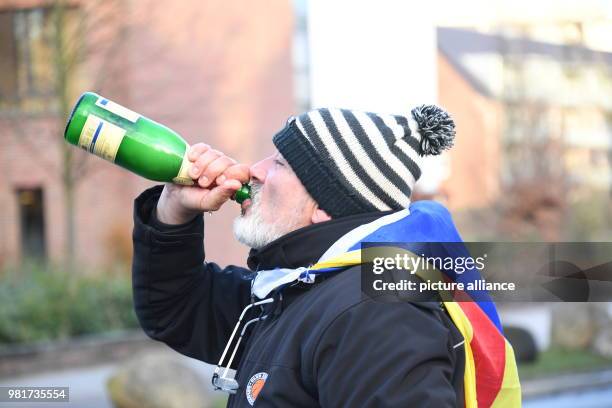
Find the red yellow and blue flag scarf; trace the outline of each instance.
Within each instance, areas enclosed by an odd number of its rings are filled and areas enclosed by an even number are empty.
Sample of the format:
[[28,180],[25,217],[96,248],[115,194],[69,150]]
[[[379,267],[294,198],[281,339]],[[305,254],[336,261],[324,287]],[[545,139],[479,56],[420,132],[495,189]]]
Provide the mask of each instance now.
[[[364,263],[363,243],[377,243],[385,246],[379,248],[391,249],[428,256],[433,253],[423,253],[423,248],[413,252],[407,243],[436,243],[440,245],[428,247],[436,256],[447,250],[445,255],[458,256],[456,246],[446,246],[442,243],[462,243],[448,210],[438,203],[431,201],[419,201],[411,204],[409,208],[383,217],[354,229],[343,236],[329,248],[317,263],[307,268],[299,268],[294,270],[282,269],[260,272],[254,282],[253,293],[261,299],[274,289],[295,281],[313,283],[317,275]],[[464,392],[466,408],[512,408],[521,406],[521,391],[513,348],[504,336],[500,320],[494,303],[487,294],[480,291],[476,293],[465,293],[467,301],[446,301],[442,302],[452,320],[465,339],[465,355]],[[469,282],[481,278],[476,269],[458,275],[453,271],[438,271],[447,280]]]

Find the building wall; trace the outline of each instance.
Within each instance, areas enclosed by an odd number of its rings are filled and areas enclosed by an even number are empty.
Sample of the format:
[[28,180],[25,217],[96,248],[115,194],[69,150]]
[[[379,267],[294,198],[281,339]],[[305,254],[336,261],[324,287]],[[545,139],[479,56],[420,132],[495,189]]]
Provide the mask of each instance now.
[[[263,8],[254,3],[186,0],[169,8],[160,2],[149,0],[134,0],[123,4],[121,16],[126,23],[127,31],[115,21],[107,28],[82,34],[91,52],[75,86],[75,94],[92,89],[178,131],[189,143],[206,142],[241,161],[250,163],[273,151],[271,137],[294,111],[292,84],[291,40],[293,27],[291,2],[284,0],[271,0]],[[63,258],[66,235],[63,192],[58,170],[61,161],[62,121],[50,116],[15,120],[0,112],[0,261],[14,261],[21,258],[17,202],[14,189],[23,186],[41,186],[44,190],[47,249],[51,260]],[[92,156],[87,158],[88,171],[83,175],[76,192],[77,254],[83,264],[104,266],[115,257],[129,257],[133,199],[145,188],[154,184]],[[231,222],[238,212],[236,204],[229,203],[221,211],[206,219],[207,256],[221,263],[244,263],[247,249],[234,242],[231,231]],[[95,20],[113,12],[107,2],[101,2],[99,8],[89,1],[84,6]],[[15,121],[33,143],[26,144],[12,125]],[[10,1],[10,7],[31,6],[33,2]],[[1,8],[9,3],[0,1]]]
[[442,183],[441,194],[451,209],[458,209],[488,206],[500,196],[500,180],[499,175],[501,152],[500,144],[503,123],[502,111],[499,103],[486,97],[474,90],[441,53],[438,53],[439,104],[450,112],[456,124],[457,133],[454,147],[447,153],[450,157],[450,176]]

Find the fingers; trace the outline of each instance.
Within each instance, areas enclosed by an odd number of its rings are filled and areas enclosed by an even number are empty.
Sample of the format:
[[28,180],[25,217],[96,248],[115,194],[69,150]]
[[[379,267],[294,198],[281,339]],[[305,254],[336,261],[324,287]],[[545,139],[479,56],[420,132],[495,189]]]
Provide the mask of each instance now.
[[[239,189],[241,185],[250,181],[250,167],[244,164],[239,164],[233,159],[203,143],[199,143],[192,146],[188,153],[188,158],[192,163],[189,173],[190,177],[197,181],[197,187],[207,189],[214,189],[217,187],[224,187],[218,191],[213,195],[222,199],[226,195],[231,196],[235,190]],[[199,197],[198,202],[207,201],[203,197]]]
[[201,177],[208,166],[212,162],[223,155],[222,153],[216,150],[212,149],[207,149],[201,154],[197,157],[192,166],[190,170],[190,175],[195,181]]
[[219,185],[223,184],[227,180],[236,180],[243,184],[250,182],[250,169],[248,165],[242,164],[234,164],[226,169],[221,175],[216,178],[216,183]]
[[201,187],[206,187],[215,180],[230,167],[237,164],[236,161],[226,156],[222,156],[209,163],[200,178],[199,183]]
[[210,149],[210,146],[206,144],[202,143],[197,143],[190,147],[190,148],[188,152],[188,158],[191,162],[195,162],[197,158],[203,154],[205,152]]
[[202,211],[216,211],[226,202],[230,199],[233,195],[242,185],[238,180],[227,180],[221,185],[219,185],[212,189],[206,194],[202,196],[199,206]]

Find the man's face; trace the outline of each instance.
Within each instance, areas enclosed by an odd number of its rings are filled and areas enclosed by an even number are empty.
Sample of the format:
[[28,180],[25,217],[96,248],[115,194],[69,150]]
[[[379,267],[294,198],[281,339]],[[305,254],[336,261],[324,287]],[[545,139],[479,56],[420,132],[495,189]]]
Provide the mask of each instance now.
[[243,202],[241,215],[234,222],[234,234],[239,241],[252,248],[258,249],[272,241],[292,231],[311,224],[313,212],[318,208],[315,203],[289,165],[279,152],[277,152],[271,156],[255,164],[250,168],[251,174],[251,199]]

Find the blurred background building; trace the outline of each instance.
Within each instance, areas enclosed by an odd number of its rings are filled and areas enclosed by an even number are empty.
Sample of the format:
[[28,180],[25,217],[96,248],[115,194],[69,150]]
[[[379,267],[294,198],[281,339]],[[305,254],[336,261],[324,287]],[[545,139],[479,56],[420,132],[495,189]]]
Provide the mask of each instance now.
[[[263,9],[256,4],[186,1],[171,9],[157,1],[28,1],[0,1],[0,174],[0,264],[33,256],[58,261],[73,253],[80,264],[105,266],[114,261],[130,262],[132,201],[140,191],[152,184],[94,157],[90,157],[64,144],[62,137],[67,111],[84,90],[93,90],[175,129],[191,143],[206,142],[242,161],[251,161],[272,151],[270,137],[296,109],[292,52],[294,12],[289,1],[269,1]],[[220,254],[222,262],[238,258],[225,255],[241,251],[231,238],[231,219],[237,211],[234,205],[209,221],[208,244],[212,252]]]
[[488,219],[483,223],[497,227],[487,235],[474,217],[468,217],[478,236],[552,240],[597,240],[610,236],[610,188],[612,184],[610,166],[612,61],[611,47],[610,5],[595,1],[553,3],[544,1],[533,4],[519,2],[516,9],[503,2],[474,2],[474,14],[464,17],[457,7],[450,6],[442,20],[447,27],[438,27],[440,102],[456,115],[462,138],[457,140],[457,149],[450,152],[451,169],[442,189],[454,209],[489,208],[478,216]]
[[[205,141],[245,162],[252,162],[272,151],[270,139],[289,115],[317,106],[338,106],[404,113],[417,103],[438,102],[452,113],[458,125],[457,145],[448,155],[435,159],[419,186],[420,196],[442,198],[453,210],[464,210],[468,234],[478,238],[600,239],[609,233],[610,155],[612,89],[609,8],[596,1],[561,7],[544,4],[525,14],[506,9],[503,2],[477,2],[469,16],[458,6],[419,5],[391,1],[386,8],[371,2],[309,2],[269,1],[265,7],[253,4],[184,1],[170,12],[158,1],[0,1],[0,136],[2,140],[0,182],[0,264],[32,256],[57,261],[73,256],[86,266],[130,261],[131,203],[136,194],[151,183],[68,147],[61,140],[66,111],[83,90],[94,90],[175,129],[191,143]],[[236,211],[230,206],[208,221],[207,248],[222,263],[241,262],[246,251],[231,240],[231,221]],[[364,27],[369,14],[378,16]]]

